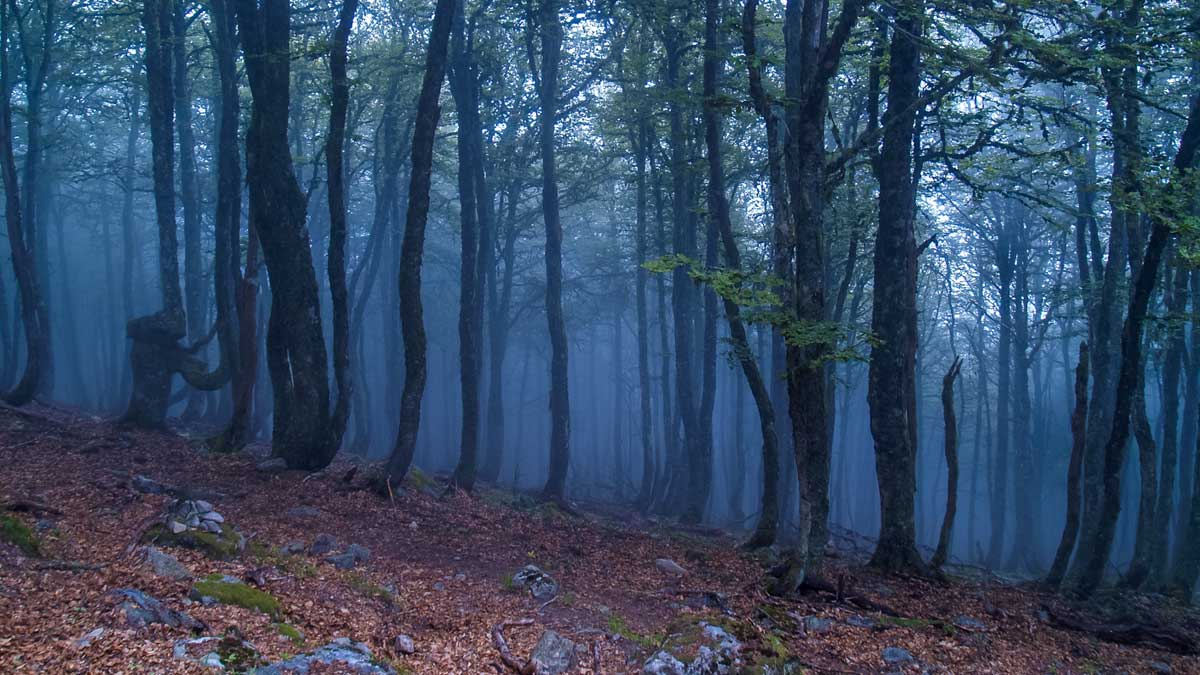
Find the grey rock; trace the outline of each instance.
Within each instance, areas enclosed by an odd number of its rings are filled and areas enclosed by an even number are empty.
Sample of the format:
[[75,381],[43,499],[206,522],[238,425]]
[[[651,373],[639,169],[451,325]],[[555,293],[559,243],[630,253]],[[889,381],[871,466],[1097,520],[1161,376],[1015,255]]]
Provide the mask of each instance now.
[[671,654],[665,651],[659,651],[650,657],[644,664],[642,670],[642,675],[687,675],[685,665]]
[[186,531],[189,528],[184,524],[174,520],[171,520],[168,525],[170,530],[173,534],[179,534]]
[[179,580],[191,578],[191,572],[175,557],[153,546],[148,546],[146,550],[146,561],[152,568],[155,574],[159,576]]
[[705,645],[701,645],[698,649],[696,657],[686,667],[685,671],[686,675],[732,675],[734,665],[730,658]]
[[192,503],[196,510],[203,513],[210,512],[214,511],[214,507],[210,502],[202,500],[194,500]]
[[41,518],[36,521],[35,528],[39,533],[44,534],[56,528],[57,526],[56,522],[47,518]]
[[296,555],[304,552],[305,548],[306,548],[304,543],[300,541],[290,541],[281,548],[281,552],[286,555]]
[[983,631],[987,628],[984,623],[976,619],[966,616],[960,616],[954,619],[953,624],[962,629],[970,631]]
[[846,624],[860,628],[873,629],[877,627],[877,622],[872,618],[859,615],[853,615],[846,619]]
[[355,544],[350,544],[346,549],[345,554],[352,556],[356,562],[366,562],[370,560],[371,552],[369,548]]
[[187,519],[186,524],[188,528],[198,528],[200,525],[200,520],[198,516],[192,515]]
[[655,565],[660,572],[669,576],[678,577],[684,576],[687,572],[685,569],[672,560],[664,558],[655,559]]
[[701,622],[703,637],[714,645],[718,652],[729,657],[735,657],[742,647],[740,641],[727,631],[719,626]]
[[322,511],[315,507],[304,505],[288,509],[284,516],[295,519],[302,519],[318,517],[322,515]]
[[[352,675],[396,675],[395,670],[383,663],[372,662],[370,651],[365,645],[345,638],[339,638],[313,651],[256,669],[256,675],[308,675],[318,664],[322,666],[337,666],[336,672]],[[324,669],[320,672],[332,672]]]
[[444,592],[446,589],[445,584],[439,581],[440,582],[435,582],[432,586],[433,590],[440,592]]
[[560,675],[574,666],[576,657],[576,647],[575,643],[551,630],[545,630],[532,652],[531,659],[535,664],[536,672],[546,675]]
[[357,562],[357,558],[349,552],[330,556],[325,559],[336,568],[342,570],[348,570],[354,568]]
[[256,470],[263,473],[274,474],[282,473],[288,469],[287,463],[285,459],[277,457],[273,457],[261,461],[256,464]]
[[1173,673],[1172,668],[1168,663],[1160,661],[1150,661],[1147,666],[1154,672],[1166,674]]
[[394,643],[394,649],[397,653],[407,655],[413,654],[416,650],[414,641],[412,637],[406,634],[401,634],[396,637]]
[[77,639],[72,643],[75,648],[85,648],[91,645],[96,640],[103,636],[105,632],[104,627],[98,627],[89,632]]
[[225,520],[223,516],[218,512],[209,510],[209,511],[201,513],[200,518],[203,520],[219,523],[223,523]]
[[531,564],[524,567],[512,576],[512,581],[517,587],[528,589],[534,598],[543,601],[548,600],[556,596],[559,590],[559,583],[541,568]]
[[828,618],[812,616],[808,616],[804,617],[804,629],[809,633],[828,633],[832,628],[832,621]]
[[896,647],[888,647],[882,650],[882,659],[887,665],[894,666],[907,664],[915,662],[913,655],[905,649]]
[[135,491],[147,494],[170,494],[176,491],[172,487],[154,480],[146,476],[138,474],[131,479],[130,485]]
[[245,668],[261,664],[263,660],[254,646],[240,637],[235,629],[223,637],[217,636],[210,636],[178,640],[174,643],[172,653],[175,659],[193,662],[205,667],[222,672],[226,671],[226,661],[238,666],[236,672],[244,672]]
[[331,534],[321,533],[315,539],[308,552],[314,556],[320,556],[330,553],[337,548],[337,541]]
[[162,624],[171,627],[199,631],[205,628],[204,624],[185,613],[170,609],[159,600],[136,589],[125,588],[112,590],[109,595],[120,601],[116,609],[123,616],[127,626],[137,629],[153,624]]
[[218,534],[221,532],[221,528],[218,523],[210,520],[202,520],[198,529],[200,529],[208,533]]

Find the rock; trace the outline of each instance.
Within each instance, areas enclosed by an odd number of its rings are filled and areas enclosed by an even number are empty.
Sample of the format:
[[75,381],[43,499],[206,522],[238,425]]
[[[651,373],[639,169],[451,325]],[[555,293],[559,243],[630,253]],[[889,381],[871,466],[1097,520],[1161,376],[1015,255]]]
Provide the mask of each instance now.
[[344,638],[339,638],[311,652],[258,668],[254,671],[256,675],[293,675],[299,673],[308,673],[316,666],[332,666],[336,664],[336,668],[319,670],[322,672],[334,672],[352,675],[396,675],[396,671],[384,663],[372,661],[370,650],[363,644]]
[[559,590],[559,584],[545,571],[534,565],[530,564],[525,566],[511,577],[515,587],[528,589],[534,598],[543,601],[548,600],[556,596]]
[[687,675],[684,664],[668,652],[664,651],[659,651],[650,657],[644,664],[642,670],[642,675]]
[[407,655],[414,654],[416,650],[414,641],[412,637],[406,634],[401,634],[396,637],[394,643],[394,649],[397,653]]
[[195,509],[201,512],[210,512],[214,511],[213,505],[209,502],[202,500],[194,500],[193,505]]
[[305,505],[291,508],[286,511],[284,516],[295,519],[302,519],[320,517],[323,511],[315,507]]
[[256,464],[256,470],[263,473],[272,474],[282,473],[289,468],[285,459],[276,457],[272,457],[261,461]]
[[440,592],[444,592],[446,589],[445,584],[439,581],[440,582],[435,582],[432,586],[433,590]]
[[183,639],[175,641],[172,652],[175,659],[194,662],[211,669],[221,671],[246,672],[265,662],[254,646],[243,639],[235,627],[223,636],[209,636],[191,639]]
[[659,571],[666,575],[678,578],[684,576],[687,572],[685,569],[672,560],[664,558],[655,559],[655,565]]
[[698,649],[696,657],[686,667],[686,675],[733,675],[733,663],[725,656],[705,645],[701,645]]
[[215,534],[219,534],[221,531],[220,525],[216,522],[208,520],[201,521],[199,529],[205,532]]
[[158,495],[165,494],[171,494],[175,492],[174,488],[139,474],[134,476],[129,483],[135,491],[147,494],[154,494]]
[[337,541],[331,534],[321,533],[315,539],[309,549],[310,555],[317,556],[321,556],[330,553],[337,548]]
[[73,641],[72,645],[78,649],[85,648],[91,645],[96,640],[103,636],[105,632],[104,627],[98,627],[87,633],[81,637]]
[[546,675],[559,675],[574,667],[576,658],[576,646],[574,642],[561,636],[552,630],[545,630],[532,652],[531,659],[534,663],[536,672]]
[[191,578],[191,572],[175,557],[153,546],[147,546],[146,551],[146,561],[153,569],[155,574],[159,576],[179,580]]
[[1152,661],[1147,664],[1151,671],[1158,673],[1168,674],[1173,672],[1171,666],[1167,663],[1160,661]]
[[119,600],[117,611],[123,615],[126,625],[132,628],[139,629],[152,624],[162,624],[174,628],[182,628],[194,631],[204,630],[205,625],[187,614],[170,609],[160,601],[136,589],[125,588],[112,590],[109,595]]
[[211,511],[201,513],[200,518],[205,521],[209,521],[217,523],[223,523],[225,520],[221,514],[215,511]]
[[702,632],[705,639],[713,643],[717,650],[722,654],[731,657],[735,657],[742,647],[740,641],[727,631],[719,626],[706,623],[701,623]]
[[853,615],[846,619],[846,624],[860,628],[873,629],[877,627],[877,622],[872,618],[859,615]]
[[174,520],[171,520],[168,526],[172,534],[180,534],[186,531],[189,528],[184,524]]
[[987,627],[983,622],[966,616],[959,616],[953,620],[953,624],[959,628],[969,631],[984,631]]
[[208,557],[217,560],[231,560],[241,553],[245,545],[245,538],[236,530],[227,524],[219,524],[215,533],[201,528],[189,529],[185,526],[181,532],[176,524],[183,525],[176,519],[170,519],[167,523],[150,528],[142,537],[142,542],[163,547],[177,546],[199,550]]
[[882,659],[887,665],[894,666],[903,665],[915,662],[913,655],[905,649],[896,647],[887,647],[882,652]]
[[188,592],[189,597],[206,605],[217,603],[238,606],[258,611],[278,620],[282,613],[279,601],[273,596],[262,590],[250,587],[237,578],[226,575],[211,575],[196,582]]
[[803,619],[805,630],[809,633],[828,633],[832,627],[832,621],[827,618],[812,616],[808,616]]
[[304,552],[306,547],[304,543],[300,541],[291,541],[286,544],[280,549],[282,554],[289,555],[296,555]]
[[371,553],[370,549],[356,544],[350,544],[346,549],[345,554],[350,555],[354,558],[356,562],[366,562],[370,559]]
[[348,570],[354,568],[357,562],[357,558],[349,552],[330,556],[325,559],[336,568],[342,570]]
[[56,522],[47,518],[40,518],[35,523],[35,529],[40,534],[44,534],[56,528],[57,526]]

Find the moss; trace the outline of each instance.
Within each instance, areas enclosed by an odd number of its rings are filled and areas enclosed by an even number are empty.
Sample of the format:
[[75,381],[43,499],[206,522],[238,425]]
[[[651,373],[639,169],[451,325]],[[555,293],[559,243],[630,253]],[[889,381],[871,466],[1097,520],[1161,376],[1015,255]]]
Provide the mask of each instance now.
[[951,622],[933,619],[926,619],[907,617],[893,617],[885,615],[880,617],[880,625],[917,630],[928,628],[937,628],[941,630],[948,636],[953,636],[957,633],[957,629]]
[[174,533],[165,525],[156,525],[145,532],[142,538],[142,543],[151,543],[167,547],[174,546],[194,549],[215,560],[229,560],[235,558],[241,552],[244,545],[244,538],[229,525],[223,523],[219,534],[195,530],[186,530],[178,534]]
[[306,642],[303,633],[294,626],[285,622],[274,623],[274,627],[279,634],[285,637],[295,644],[302,645]]
[[395,594],[372,581],[369,577],[364,574],[352,571],[348,571],[343,574],[343,578],[346,584],[352,589],[367,597],[380,600],[390,605],[398,604]]
[[511,592],[515,592],[521,590],[514,580],[514,575],[511,573],[505,573],[501,579],[501,584],[504,590]]
[[20,519],[15,516],[5,514],[0,516],[0,540],[7,542],[15,546],[28,556],[35,557],[41,555],[40,542],[35,533]]
[[405,484],[414,489],[423,490],[437,490],[437,486],[436,481],[427,474],[416,467],[411,467],[407,475],[404,480]]
[[656,649],[665,642],[665,636],[657,634],[642,634],[635,631],[630,627],[624,618],[614,612],[609,614],[607,618],[607,626],[610,633],[620,636],[647,650]]
[[239,582],[229,580],[219,575],[211,575],[195,583],[193,589],[195,594],[204,597],[209,597],[222,604],[233,605],[255,610],[267,615],[275,619],[279,619],[282,613],[279,601],[275,597],[264,591],[256,589]]

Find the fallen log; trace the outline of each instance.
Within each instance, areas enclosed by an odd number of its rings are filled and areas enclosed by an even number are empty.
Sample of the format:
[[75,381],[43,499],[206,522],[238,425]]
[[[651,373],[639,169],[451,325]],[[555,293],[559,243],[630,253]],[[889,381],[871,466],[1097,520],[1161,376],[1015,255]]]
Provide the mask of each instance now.
[[492,632],[493,643],[500,655],[501,660],[505,666],[518,675],[534,675],[536,666],[533,661],[521,661],[513,655],[504,637],[503,632],[506,628],[520,626],[528,626],[534,623],[533,619],[521,619],[513,621],[502,622],[493,627]]
[[1055,627],[1071,631],[1091,634],[1103,641],[1184,655],[1192,655],[1198,653],[1197,645],[1194,637],[1178,629],[1168,626],[1134,621],[1120,622],[1102,622],[1062,613],[1047,605],[1042,606],[1049,624]]

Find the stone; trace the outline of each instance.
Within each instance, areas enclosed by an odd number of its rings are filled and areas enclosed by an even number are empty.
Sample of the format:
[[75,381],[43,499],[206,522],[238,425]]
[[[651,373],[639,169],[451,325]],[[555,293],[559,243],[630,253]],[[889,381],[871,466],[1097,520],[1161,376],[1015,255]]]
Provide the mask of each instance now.
[[959,628],[969,631],[982,631],[986,630],[986,625],[981,621],[965,616],[960,616],[954,619],[953,624]]
[[543,570],[535,565],[530,564],[525,566],[512,577],[513,584],[519,588],[528,589],[534,598],[543,601],[548,600],[556,596],[559,590],[559,585],[556,580]]
[[642,670],[642,675],[687,675],[684,664],[668,652],[664,651],[659,651],[652,655],[644,664]]
[[808,616],[804,618],[804,624],[805,630],[809,633],[828,633],[832,628],[832,621],[828,618],[812,616]]
[[190,571],[175,557],[153,546],[147,546],[146,551],[146,561],[158,576],[179,580],[187,579],[192,576]]
[[216,522],[208,520],[205,520],[200,523],[199,529],[213,534],[219,534],[221,531],[220,525]]
[[289,518],[298,519],[314,518],[322,515],[322,510],[312,506],[303,505],[288,509],[284,515]]
[[196,510],[202,512],[212,512],[214,509],[213,505],[209,502],[202,500],[194,500],[193,505]]
[[219,671],[242,672],[253,671],[254,667],[265,663],[256,648],[250,643],[244,640],[236,628],[232,628],[223,636],[210,636],[177,640],[173,646],[172,654],[175,659],[193,662],[205,667]]
[[406,634],[401,634],[396,637],[394,641],[394,650],[399,654],[409,655],[414,654],[416,650],[414,641],[412,637]]
[[132,628],[139,629],[152,624],[162,624],[174,628],[182,628],[194,631],[204,630],[204,624],[185,613],[170,609],[159,600],[137,589],[125,588],[112,590],[109,595],[120,601],[116,609],[124,618],[126,625]]
[[184,524],[174,520],[171,520],[168,525],[169,529],[172,534],[180,534],[186,531],[189,528]]
[[336,568],[342,570],[346,570],[353,569],[357,563],[357,559],[351,553],[347,552],[345,553],[329,556],[325,559]]
[[96,640],[103,636],[105,632],[104,627],[98,627],[89,632],[77,639],[72,643],[75,648],[79,649],[88,647]]
[[356,562],[366,562],[370,559],[371,553],[369,548],[355,544],[350,544],[346,549],[345,554],[352,556]]
[[551,630],[546,630],[541,636],[531,654],[531,659],[534,663],[536,672],[546,675],[560,675],[574,666],[576,658],[576,646],[574,642]]
[[321,533],[315,539],[309,549],[310,555],[319,556],[330,553],[337,548],[337,541],[331,534]]
[[316,666],[336,666],[336,668],[326,668],[318,671],[344,673],[350,675],[396,675],[396,671],[386,664],[372,660],[370,651],[364,644],[344,638],[338,638],[332,642],[310,652],[258,668],[254,672],[258,675],[294,675],[300,673],[309,673]]
[[1158,673],[1169,674],[1173,672],[1171,666],[1167,663],[1160,661],[1152,661],[1147,664],[1151,671]]
[[263,473],[274,474],[282,473],[288,469],[286,460],[282,458],[274,457],[260,461],[256,465],[256,470]]
[[218,512],[209,510],[210,511],[204,512],[200,515],[200,519],[217,523],[221,523],[225,521],[224,517]]
[[895,666],[909,664],[915,662],[913,655],[905,649],[896,647],[888,647],[882,650],[882,658],[885,663],[890,666]]
[[666,575],[678,578],[684,576],[687,572],[686,570],[671,559],[660,558],[655,560],[655,565],[659,571]]
[[289,555],[296,555],[304,552],[306,547],[304,543],[300,541],[291,541],[287,543],[280,549],[282,554]]
[[146,476],[138,474],[131,479],[130,485],[135,491],[147,494],[170,494],[174,492],[174,488],[154,480]]
[[445,584],[439,581],[440,582],[435,582],[432,586],[433,590],[440,592],[444,592],[446,589]]
[[860,628],[873,629],[877,627],[877,622],[872,618],[859,615],[853,615],[846,619],[846,624]]

